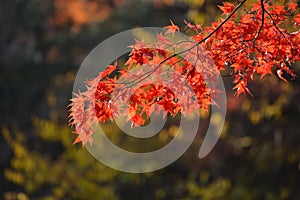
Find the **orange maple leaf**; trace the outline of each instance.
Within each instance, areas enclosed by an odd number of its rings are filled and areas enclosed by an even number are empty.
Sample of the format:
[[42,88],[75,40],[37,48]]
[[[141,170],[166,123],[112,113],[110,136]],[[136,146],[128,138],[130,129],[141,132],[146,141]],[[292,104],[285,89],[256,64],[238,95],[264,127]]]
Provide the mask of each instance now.
[[271,70],[273,66],[272,63],[266,63],[266,64],[257,68],[257,73],[260,74],[261,74],[261,78],[262,78],[266,75],[268,74],[272,74],[272,70]]
[[225,2],[224,1],[223,6],[219,6],[218,4],[218,8],[219,7],[221,11],[223,11],[224,14],[230,14],[235,8],[234,4],[228,3],[229,2]]
[[247,93],[251,95],[252,96],[253,96],[248,87],[247,86],[247,82],[243,80],[239,82],[233,89],[235,89],[236,90],[235,95],[236,96],[238,97],[239,96],[242,94],[246,94]]
[[177,31],[179,32],[180,30],[178,26],[174,24],[172,20],[170,20],[171,24],[171,25],[163,27],[168,29],[166,33],[166,34],[171,33],[172,33],[173,36],[174,34],[174,32]]
[[101,79],[104,78],[109,75],[114,71],[115,71],[117,66],[117,62],[114,62],[114,65],[109,65],[104,71],[99,74],[99,76]]

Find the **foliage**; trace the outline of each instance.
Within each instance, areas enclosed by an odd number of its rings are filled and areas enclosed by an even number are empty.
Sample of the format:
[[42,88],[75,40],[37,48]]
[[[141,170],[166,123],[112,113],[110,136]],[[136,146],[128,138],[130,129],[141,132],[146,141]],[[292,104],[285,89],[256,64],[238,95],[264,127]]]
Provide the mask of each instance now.
[[[99,122],[105,122],[109,119],[113,122],[113,115],[128,116],[127,120],[138,126],[143,125],[151,114],[164,110],[164,115],[176,116],[179,112],[184,115],[197,111],[197,103],[200,108],[206,108],[215,101],[218,92],[214,84],[207,88],[204,77],[214,82],[214,76],[229,67],[233,70],[229,74],[235,77],[233,81],[237,96],[247,93],[252,95],[248,87],[248,82],[254,80],[254,74],[262,77],[275,71],[280,79],[287,81],[283,74],[285,73],[292,78],[296,77],[291,68],[292,64],[300,60],[300,25],[299,16],[296,12],[297,4],[291,3],[283,6],[269,2],[259,1],[238,15],[236,13],[247,0],[243,0],[236,6],[230,2],[218,7],[222,10],[224,18],[203,29],[201,25],[194,25],[185,21],[189,32],[195,32],[190,41],[173,41],[166,36],[180,30],[171,20],[171,25],[166,27],[168,31],[164,34],[157,34],[157,42],[152,44],[146,44],[141,40],[132,46],[132,50],[125,65],[117,69],[117,64],[111,65],[94,79],[87,81],[87,91],[77,94],[70,105],[70,125],[76,127],[75,132],[78,136],[74,143],[81,142],[83,146],[88,142],[92,144],[92,136],[95,124]],[[194,96],[185,86],[185,81],[190,85],[195,93],[195,101],[190,102],[185,98]],[[137,89],[135,85],[138,85],[150,76],[153,77],[151,83],[146,83]],[[162,85],[163,80],[158,77],[171,76],[168,80],[168,87]],[[292,28],[295,32],[289,32],[285,24],[294,24]],[[128,105],[123,107],[118,104],[128,101]],[[207,57],[212,58],[216,66],[208,61]],[[172,72],[178,72],[181,77]],[[117,71],[114,76],[110,74]],[[205,49],[208,53],[201,51]],[[175,55],[171,50],[176,51]]]

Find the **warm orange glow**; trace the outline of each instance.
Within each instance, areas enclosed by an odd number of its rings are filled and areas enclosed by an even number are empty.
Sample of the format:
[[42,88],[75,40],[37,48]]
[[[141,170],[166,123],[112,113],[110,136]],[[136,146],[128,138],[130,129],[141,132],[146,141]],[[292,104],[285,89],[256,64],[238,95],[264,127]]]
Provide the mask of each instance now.
[[87,1],[85,0],[56,0],[55,3],[55,15],[53,20],[56,25],[64,25],[71,22],[74,29],[77,30],[84,25],[87,24],[95,22],[100,22],[104,20],[110,15],[112,11],[110,6],[109,5],[106,0]]

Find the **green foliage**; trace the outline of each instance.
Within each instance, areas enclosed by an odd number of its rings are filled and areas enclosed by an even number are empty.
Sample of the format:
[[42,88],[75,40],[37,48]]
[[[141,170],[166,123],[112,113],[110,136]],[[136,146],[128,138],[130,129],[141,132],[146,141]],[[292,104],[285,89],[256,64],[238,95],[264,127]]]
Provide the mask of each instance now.
[[[116,177],[117,172],[102,165],[89,154],[86,150],[73,146],[70,142],[72,140],[69,127],[58,126],[51,122],[34,118],[33,122],[39,136],[44,141],[41,141],[44,145],[37,148],[29,147],[30,141],[26,141],[25,135],[21,133],[16,133],[16,138],[13,139],[9,131],[5,129],[3,132],[6,140],[12,148],[14,153],[14,157],[11,161],[11,168],[5,170],[5,177],[10,181],[22,187],[26,195],[40,199],[64,199],[68,198],[75,199],[99,199],[99,195],[103,199],[117,199],[110,184]],[[51,152],[51,149],[59,146],[64,150],[53,158],[49,155],[42,152]],[[43,142],[47,141],[50,145]]]

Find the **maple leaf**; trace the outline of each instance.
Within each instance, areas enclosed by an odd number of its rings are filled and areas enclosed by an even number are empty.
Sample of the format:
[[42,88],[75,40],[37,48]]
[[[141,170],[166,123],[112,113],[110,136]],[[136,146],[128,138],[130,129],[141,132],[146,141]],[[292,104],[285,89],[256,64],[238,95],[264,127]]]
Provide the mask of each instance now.
[[256,3],[251,5],[251,10],[249,11],[253,12],[261,9],[261,2]]
[[127,46],[133,49],[141,49],[145,47],[146,47],[146,46],[143,40],[139,40],[135,39],[135,44],[133,45]]
[[115,71],[117,66],[117,62],[114,62],[114,65],[109,65],[104,71],[99,74],[100,79],[101,79],[108,76],[109,75],[114,71]]
[[204,37],[201,35],[199,34],[194,36],[193,35],[193,39],[197,42],[203,41],[202,40]]
[[235,8],[234,4],[229,3],[227,2],[223,2],[223,6],[218,5],[218,6],[223,13],[226,14],[230,14]]
[[262,78],[266,75],[268,74],[272,74],[272,70],[271,70],[273,66],[272,63],[267,63],[263,65],[258,67],[257,69],[257,73],[260,74],[261,74],[261,78]]
[[171,25],[163,27],[168,29],[166,33],[166,34],[171,33],[173,36],[175,32],[178,31],[179,33],[180,30],[178,26],[174,24],[172,20],[170,20]]
[[244,16],[243,16],[241,20],[239,21],[246,24],[252,22],[253,21],[252,17],[253,16],[249,14]]
[[[81,140],[80,136],[77,136],[77,137],[73,143],[73,145],[77,143],[81,142]],[[82,146],[83,147],[84,147],[83,143]]]
[[201,25],[196,25],[192,24],[189,22],[185,20],[184,21],[184,22],[188,28],[192,29],[193,30],[197,33],[201,32],[203,30]]
[[133,122],[132,126],[135,125],[136,126],[140,126],[145,124],[145,120],[143,118],[140,114],[138,114],[134,115],[130,120]]
[[128,108],[128,120],[132,118],[136,115],[136,109],[132,106]]
[[298,7],[299,6],[295,3],[291,3],[289,4],[288,5],[288,9],[292,11],[293,12],[295,12]]
[[[173,43],[166,37],[161,33],[160,33],[158,34],[157,35],[158,43],[161,45],[170,45]],[[160,50],[162,50],[160,48],[162,48],[162,46],[160,46],[159,51]]]
[[248,87],[247,86],[247,82],[243,80],[239,82],[233,89],[236,89],[235,96],[241,96],[239,95],[244,94],[249,93],[252,97],[252,95]]

